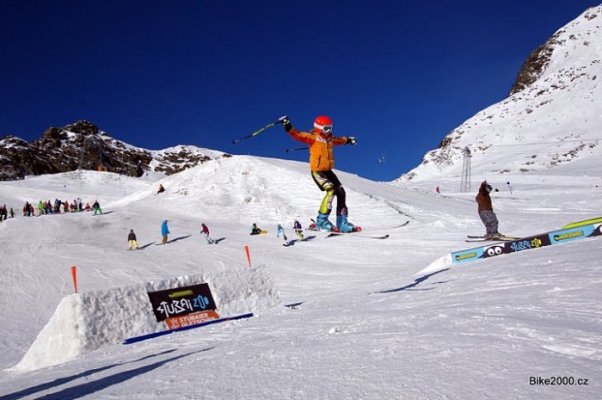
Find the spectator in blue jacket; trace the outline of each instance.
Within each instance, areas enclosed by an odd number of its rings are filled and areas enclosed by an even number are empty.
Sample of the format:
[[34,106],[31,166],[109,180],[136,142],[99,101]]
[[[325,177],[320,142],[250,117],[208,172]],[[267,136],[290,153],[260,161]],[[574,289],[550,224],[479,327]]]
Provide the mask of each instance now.
[[167,243],[168,239],[169,231],[168,224],[168,220],[164,220],[161,226],[162,243],[165,244]]

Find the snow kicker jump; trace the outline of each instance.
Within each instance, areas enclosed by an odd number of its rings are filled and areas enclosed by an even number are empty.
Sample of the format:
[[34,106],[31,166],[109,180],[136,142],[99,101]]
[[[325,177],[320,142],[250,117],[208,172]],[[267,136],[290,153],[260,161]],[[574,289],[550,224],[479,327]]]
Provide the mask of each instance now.
[[602,236],[602,223],[598,223],[567,229],[562,229],[513,240],[490,244],[478,247],[451,253],[451,262],[454,264],[462,263],[489,258],[504,254],[509,254],[518,252],[557,244],[584,238],[598,236]]

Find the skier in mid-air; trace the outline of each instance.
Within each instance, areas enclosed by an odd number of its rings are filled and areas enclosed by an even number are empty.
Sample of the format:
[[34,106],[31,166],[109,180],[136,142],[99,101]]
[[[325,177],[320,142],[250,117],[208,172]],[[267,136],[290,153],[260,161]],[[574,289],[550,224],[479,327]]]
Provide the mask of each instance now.
[[[350,232],[362,230],[355,226],[347,220],[348,210],[346,203],[346,193],[341,183],[333,170],[334,164],[333,146],[349,144],[354,146],[357,140],[353,137],[336,137],[332,136],[333,127],[332,120],[326,116],[318,116],[314,121],[314,128],[309,132],[300,132],[293,127],[288,116],[283,116],[279,120],[288,134],[294,139],[309,145],[311,174],[314,181],[321,190],[326,192],[320,206],[316,222],[316,227],[321,230],[336,232]],[[333,197],[337,197],[336,218],[336,226],[329,221],[329,217],[332,210]]]

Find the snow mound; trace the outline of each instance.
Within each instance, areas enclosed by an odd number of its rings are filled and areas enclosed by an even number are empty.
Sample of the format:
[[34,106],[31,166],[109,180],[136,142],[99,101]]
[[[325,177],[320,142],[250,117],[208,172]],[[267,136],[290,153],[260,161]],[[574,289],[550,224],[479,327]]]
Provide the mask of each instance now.
[[21,361],[12,369],[16,371],[28,371],[51,366],[74,360],[79,356],[105,346],[120,344],[127,338],[168,330],[165,320],[157,323],[147,292],[151,292],[203,283],[209,283],[217,308],[217,312],[223,317],[269,309],[281,304],[279,293],[266,269],[261,267],[239,271],[235,269],[200,275],[187,276],[130,287],[117,288],[70,295],[63,298],[52,317],[40,333]]

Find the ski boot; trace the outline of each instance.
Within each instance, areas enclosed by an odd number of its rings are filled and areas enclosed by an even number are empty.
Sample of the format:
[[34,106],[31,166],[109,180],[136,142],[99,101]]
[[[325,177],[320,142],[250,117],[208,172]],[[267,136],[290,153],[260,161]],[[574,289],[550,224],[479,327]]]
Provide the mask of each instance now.
[[499,240],[505,235],[503,235],[498,232],[494,232],[496,233],[486,234],[486,239],[491,240]]
[[333,232],[337,232],[339,231],[337,227],[335,226],[328,220],[329,214],[319,213],[316,222],[316,228],[320,230],[328,231]]
[[361,227],[357,227],[347,221],[347,216],[345,215],[338,215],[337,218],[337,227],[339,231],[345,233],[361,231]]

